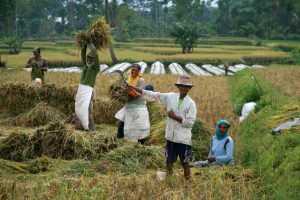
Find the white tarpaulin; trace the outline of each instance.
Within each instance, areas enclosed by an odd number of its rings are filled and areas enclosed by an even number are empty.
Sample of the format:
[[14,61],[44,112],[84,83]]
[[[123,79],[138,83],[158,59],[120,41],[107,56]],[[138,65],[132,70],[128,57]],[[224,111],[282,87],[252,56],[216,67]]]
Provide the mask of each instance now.
[[255,109],[256,103],[254,102],[251,102],[244,104],[242,110],[242,116],[240,116],[239,121],[241,122]]

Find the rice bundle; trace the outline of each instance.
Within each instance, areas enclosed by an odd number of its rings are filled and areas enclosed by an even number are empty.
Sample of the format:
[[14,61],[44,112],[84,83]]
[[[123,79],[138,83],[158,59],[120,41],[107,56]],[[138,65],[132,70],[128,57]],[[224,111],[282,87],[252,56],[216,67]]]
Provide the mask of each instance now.
[[166,141],[165,140],[166,119],[166,115],[165,106],[162,105],[154,102],[148,102],[148,108],[150,120],[151,127],[150,132],[151,130],[150,135],[146,142],[146,144],[151,145],[164,145]]
[[18,82],[16,83],[11,83],[0,85],[0,112],[15,114],[18,114],[27,111],[31,108],[38,103],[43,101],[56,108],[62,112],[68,115],[73,114],[74,106],[74,99],[76,92],[76,86],[63,87],[57,86],[54,84],[46,84],[40,87],[30,87],[27,83]]
[[132,98],[129,94],[127,90],[126,85],[123,81],[119,80],[118,81],[112,82],[109,88],[109,95],[112,100],[117,101],[122,103],[126,103],[132,99]]
[[30,141],[30,140],[29,136],[23,133],[12,133],[6,138],[2,140],[1,139],[0,148],[0,158],[7,159],[5,160],[21,161],[26,160],[26,159],[31,157],[32,155],[32,149],[33,147]]
[[[41,102],[47,103],[48,105],[57,109],[57,115],[59,111],[68,116],[72,115],[75,110],[75,97],[77,89],[77,86],[70,86],[64,87],[53,84],[46,84],[39,87],[30,87],[25,83],[7,83],[9,84],[0,85],[0,112],[5,113],[16,115],[26,112],[33,114],[32,111],[37,111],[37,108],[32,108]],[[116,123],[116,118],[115,120],[114,115],[123,105],[118,101],[112,101],[108,98],[95,98],[94,109],[94,118],[96,123],[105,123],[112,124]],[[27,114],[26,116],[27,120],[28,118]],[[29,126],[35,126],[34,124]]]
[[194,125],[192,129],[192,142],[193,156],[195,160],[206,160],[208,155],[209,150],[211,141],[211,138],[208,124],[200,120],[196,120]]
[[111,28],[106,22],[104,18],[105,17],[103,17],[94,21],[91,25],[86,32],[81,32],[76,35],[76,43],[77,43],[79,47],[83,48],[83,47],[91,42],[93,43],[98,50],[108,47],[112,40],[111,34],[112,30]]
[[50,160],[46,157],[41,157],[30,161],[28,164],[28,169],[30,173],[34,173],[35,174],[41,172],[47,171],[50,166]]
[[118,110],[122,108],[123,104],[118,101],[112,100],[110,98],[106,97],[102,97],[95,99],[94,108],[94,114],[93,112],[95,123],[102,124],[115,124],[117,121],[115,117],[114,116],[118,111]]
[[32,127],[44,125],[48,124],[49,122],[60,121],[64,121],[66,117],[65,114],[64,114],[55,108],[51,106],[44,102],[40,102],[31,110],[27,113],[19,115],[11,120],[4,122],[14,126],[21,126]]
[[154,146],[145,146],[138,144],[128,143],[128,144],[109,152],[100,158],[97,168],[97,170],[105,174],[110,173],[114,173],[119,172],[123,174],[138,173],[148,169],[154,169],[156,170],[164,167],[164,149],[160,147]]
[[75,133],[73,127],[62,123],[56,122],[50,124],[44,129],[38,129],[36,133],[32,136],[31,140],[34,145],[34,157],[39,157],[43,155],[53,158],[73,159],[91,157],[93,154],[90,145],[82,136]]
[[[0,159],[0,174],[4,174],[5,173],[6,175],[9,174],[15,175],[19,173],[24,174],[24,173],[28,173],[28,166],[26,164],[17,162],[10,161],[8,160]],[[2,194],[1,191],[0,189],[0,194]],[[2,198],[3,200],[3,196],[1,196]],[[6,199],[5,197],[4,199]],[[8,197],[7,199],[9,199]]]

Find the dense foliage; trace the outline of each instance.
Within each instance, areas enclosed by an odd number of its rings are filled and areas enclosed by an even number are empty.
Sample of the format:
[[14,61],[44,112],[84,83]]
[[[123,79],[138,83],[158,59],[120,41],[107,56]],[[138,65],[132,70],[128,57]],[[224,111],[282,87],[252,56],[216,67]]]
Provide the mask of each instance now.
[[[202,0],[126,0],[120,1],[114,0],[110,1],[98,0],[80,0],[76,1],[72,0],[18,0],[14,1],[2,0],[0,6],[0,36],[5,36],[13,34],[17,37],[46,39],[70,37],[71,33],[86,29],[91,21],[100,16],[104,16],[107,12],[109,21],[115,29],[115,35],[118,39],[123,40],[139,37],[165,37],[170,35],[170,27],[175,23],[180,22],[201,24],[205,29],[205,36],[249,36],[276,39],[299,39],[300,29],[300,2],[295,0],[270,0],[266,1],[254,0],[222,0],[214,1],[210,0],[206,1]],[[105,10],[107,2],[107,11]]]

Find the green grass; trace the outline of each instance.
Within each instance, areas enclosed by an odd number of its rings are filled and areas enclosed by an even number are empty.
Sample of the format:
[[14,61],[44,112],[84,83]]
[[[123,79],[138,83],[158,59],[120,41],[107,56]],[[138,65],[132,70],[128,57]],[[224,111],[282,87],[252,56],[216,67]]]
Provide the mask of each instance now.
[[[299,162],[300,151],[299,147],[300,143],[299,136],[300,126],[285,130],[278,136],[271,135],[272,130],[281,124],[288,121],[292,121],[295,117],[300,116],[300,102],[293,98],[287,98],[282,91],[281,86],[273,86],[271,82],[267,82],[263,77],[259,77],[255,71],[244,71],[231,80],[232,102],[242,102],[244,96],[251,95],[251,90],[245,90],[245,87],[252,87],[253,83],[251,79],[252,73],[256,75],[264,92],[258,102],[264,101],[264,106],[257,112],[252,113],[241,125],[240,130],[240,135],[237,139],[237,150],[240,154],[242,164],[254,169],[257,177],[261,177],[258,183],[257,198],[270,199],[299,199],[300,195],[299,189],[300,185]],[[232,98],[237,94],[243,91],[240,98]]]
[[[219,64],[218,58],[237,63],[245,57],[251,57],[247,63],[252,64],[258,61],[261,64],[268,64],[271,62],[283,62],[290,57],[290,54],[274,47],[278,43],[264,42],[265,46],[252,46],[251,39],[241,38],[211,38],[199,40],[199,43],[192,54],[182,54],[180,46],[175,44],[173,40],[169,38],[165,39],[140,38],[127,42],[115,42],[115,54],[120,61],[124,61],[128,60],[134,62],[140,61],[153,62],[158,60],[166,62],[181,62],[185,63],[190,62],[194,62],[200,64],[208,63]],[[31,56],[33,47],[38,46],[42,49],[42,54],[48,61],[51,67],[74,65],[81,65],[80,55],[80,51],[72,40],[69,41],[55,41],[51,42],[41,41],[25,41],[23,45],[22,52],[18,55],[8,55],[9,49],[3,42],[0,42],[0,52],[3,60],[7,59],[7,67],[23,67]],[[111,58],[108,50],[104,50],[100,52],[99,58],[101,63],[111,64]],[[287,40],[285,44],[291,44]],[[265,62],[264,60],[269,60]]]

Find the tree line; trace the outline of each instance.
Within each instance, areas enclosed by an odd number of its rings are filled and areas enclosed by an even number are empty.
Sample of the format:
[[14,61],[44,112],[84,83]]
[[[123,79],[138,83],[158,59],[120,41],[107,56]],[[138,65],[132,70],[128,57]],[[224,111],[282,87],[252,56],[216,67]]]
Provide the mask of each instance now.
[[179,27],[189,26],[193,25],[199,27],[196,29],[202,37],[217,36],[252,37],[257,37],[269,39],[300,39],[300,0],[294,0],[218,0],[215,7],[212,0],[125,0],[121,1],[117,0],[113,0],[109,1],[105,0],[2,0],[0,6],[0,38],[7,36],[13,36],[17,38],[33,38],[38,39],[69,38],[73,33],[87,28],[92,21],[97,18],[106,14],[105,3],[107,3],[107,11],[109,22],[114,29],[114,34],[115,38],[123,41],[134,38],[143,37],[167,37],[172,36],[172,29]]

